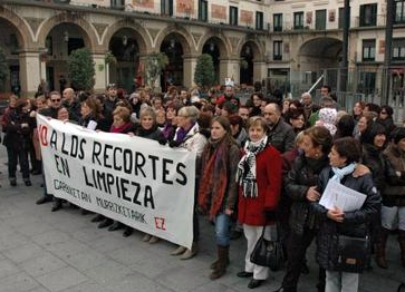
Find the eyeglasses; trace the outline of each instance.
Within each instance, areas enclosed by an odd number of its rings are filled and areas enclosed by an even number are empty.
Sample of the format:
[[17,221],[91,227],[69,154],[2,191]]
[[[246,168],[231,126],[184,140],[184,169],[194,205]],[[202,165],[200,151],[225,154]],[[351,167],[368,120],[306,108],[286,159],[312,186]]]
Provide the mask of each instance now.
[[388,113],[386,112],[381,112],[381,114],[385,114],[384,115]]
[[62,100],[60,99],[51,99],[51,102],[59,102]]

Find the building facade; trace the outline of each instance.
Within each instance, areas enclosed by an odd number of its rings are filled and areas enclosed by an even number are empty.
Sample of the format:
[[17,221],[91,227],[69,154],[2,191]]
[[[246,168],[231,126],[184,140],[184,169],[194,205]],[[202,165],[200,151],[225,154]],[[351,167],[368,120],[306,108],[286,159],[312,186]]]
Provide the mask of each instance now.
[[[41,79],[45,79],[51,89],[59,90],[68,82],[67,69],[67,58],[73,50],[83,47],[89,48],[92,52],[96,70],[95,89],[101,91],[110,82],[131,91],[135,79],[143,79],[145,58],[152,53],[163,52],[169,57],[169,65],[165,68],[158,85],[164,90],[169,85],[183,85],[190,88],[193,84],[194,70],[198,56],[206,52],[213,57],[217,82],[222,84],[225,78],[232,78],[238,84],[251,84],[256,81],[267,81],[269,86],[282,86],[295,95],[310,88],[320,76],[336,90],[339,86],[338,69],[342,60],[343,34],[343,0],[319,1],[281,0],[220,0],[216,1],[200,0],[51,0],[36,1],[20,0],[12,1],[2,0],[0,4],[0,45],[6,53],[10,74],[1,91],[7,92],[19,89],[22,95],[31,95],[36,91]],[[391,74],[392,90],[404,90],[405,53],[405,0],[396,0],[392,50],[393,68],[384,68],[385,44],[386,0],[354,0],[350,2],[349,65],[349,88],[354,92],[376,95],[382,92],[384,74]],[[109,51],[116,58],[116,63],[106,64],[106,58]]]

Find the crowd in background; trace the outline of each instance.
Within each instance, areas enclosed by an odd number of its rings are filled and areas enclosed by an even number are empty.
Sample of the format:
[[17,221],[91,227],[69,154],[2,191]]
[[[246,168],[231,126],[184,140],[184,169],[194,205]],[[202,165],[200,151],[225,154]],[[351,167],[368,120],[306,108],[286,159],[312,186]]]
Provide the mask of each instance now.
[[[193,245],[191,249],[179,246],[171,254],[187,261],[198,253],[199,229],[199,216],[205,215],[214,223],[218,257],[212,264],[210,278],[214,280],[225,274],[229,261],[230,240],[244,234],[247,241],[247,248],[244,269],[236,276],[250,279],[248,287],[254,289],[269,277],[270,269],[250,262],[250,254],[262,234],[272,238],[265,226],[278,225],[282,243],[287,259],[284,279],[278,291],[296,291],[300,275],[309,272],[306,263],[306,250],[315,238],[317,243],[316,259],[319,265],[318,291],[358,291],[358,274],[339,270],[336,238],[341,235],[363,238],[369,237],[377,266],[383,269],[389,268],[385,256],[387,237],[394,232],[398,237],[402,265],[405,269],[405,127],[394,125],[392,107],[358,101],[350,113],[340,109],[336,99],[328,86],[322,86],[320,103],[315,105],[309,92],[298,98],[284,98],[280,93],[264,96],[258,88],[243,105],[235,94],[232,86],[224,86],[221,91],[210,90],[205,98],[197,89],[189,90],[172,87],[165,93],[155,93],[149,88],[139,89],[130,94],[110,83],[103,95],[92,95],[66,88],[60,93],[55,91],[29,99],[10,96],[9,105],[2,117],[3,144],[7,147],[9,184],[13,187],[17,186],[17,165],[19,164],[24,184],[31,187],[30,175],[43,174],[36,119],[37,114],[77,124],[97,131],[126,134],[154,140],[165,147],[183,147],[197,153],[195,204],[193,219]],[[368,196],[361,209],[351,212],[344,212],[338,208],[327,209],[318,203],[330,179]],[[110,231],[124,229],[124,237],[130,236],[134,229],[96,213],[92,220]],[[44,194],[36,204],[53,202],[52,213],[64,207],[65,202],[49,194],[44,183]],[[152,244],[161,239],[145,233],[143,240]],[[91,213],[82,209],[83,214]]]

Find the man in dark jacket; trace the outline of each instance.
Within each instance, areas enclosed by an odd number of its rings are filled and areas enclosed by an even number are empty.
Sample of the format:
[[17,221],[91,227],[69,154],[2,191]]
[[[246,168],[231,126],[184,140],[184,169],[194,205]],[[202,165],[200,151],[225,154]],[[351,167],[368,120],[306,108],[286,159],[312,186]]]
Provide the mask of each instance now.
[[[57,117],[58,110],[61,106],[62,102],[61,94],[56,91],[54,91],[49,94],[49,107],[43,109],[38,113],[44,116],[56,119]],[[52,201],[52,195],[48,194],[47,192],[46,183],[46,179],[44,171],[42,171],[44,182],[44,191],[43,196],[35,203],[39,205]]]
[[80,102],[78,101],[75,93],[73,89],[71,88],[65,88],[63,92],[63,106],[67,108],[69,112],[69,116],[70,120],[72,120],[78,122],[81,117],[80,111],[81,105],[80,107]]
[[281,117],[281,111],[279,105],[275,103],[271,102],[264,108],[263,115],[267,122],[269,127],[268,138],[269,136],[269,141],[281,154],[287,152],[295,147],[295,139],[296,135],[293,129],[290,125],[283,121]]

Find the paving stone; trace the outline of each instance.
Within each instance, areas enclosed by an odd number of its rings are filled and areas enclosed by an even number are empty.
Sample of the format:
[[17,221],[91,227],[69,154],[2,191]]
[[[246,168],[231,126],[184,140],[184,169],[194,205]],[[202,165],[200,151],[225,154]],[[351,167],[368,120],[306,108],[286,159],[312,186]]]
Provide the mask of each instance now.
[[45,253],[21,263],[19,265],[22,269],[32,276],[39,276],[67,266],[67,264],[63,261],[49,252],[45,252]]
[[40,288],[40,284],[25,272],[20,272],[9,276],[5,278],[0,279],[0,291],[3,292],[23,292],[34,291],[34,289]]
[[57,292],[77,285],[88,280],[83,274],[71,267],[66,267],[61,269],[48,273],[39,277],[37,277],[37,281],[41,283],[45,287],[49,290]]
[[39,256],[41,254],[47,253],[40,246],[32,242],[25,245],[15,248],[9,249],[5,251],[4,252],[7,258],[11,260],[16,263],[20,263]]
[[[0,279],[17,273],[20,272],[20,269],[11,261],[7,259],[5,259],[0,261]],[[0,290],[1,292],[1,287]]]
[[123,277],[134,272],[131,269],[124,265],[118,263],[110,259],[101,265],[94,267],[84,271],[83,274],[90,278],[98,283],[103,284],[109,283],[112,281],[119,282]]
[[91,251],[83,252],[71,255],[70,257],[64,258],[64,261],[68,263],[71,266],[77,269],[78,270],[83,271],[91,269],[91,268],[104,265],[110,261],[111,260],[106,257],[106,255],[93,250]]
[[87,282],[83,282],[75,286],[73,286],[61,291],[62,292],[118,292],[118,290],[112,290],[105,286],[106,285],[101,285],[97,283],[89,281],[85,281]]

